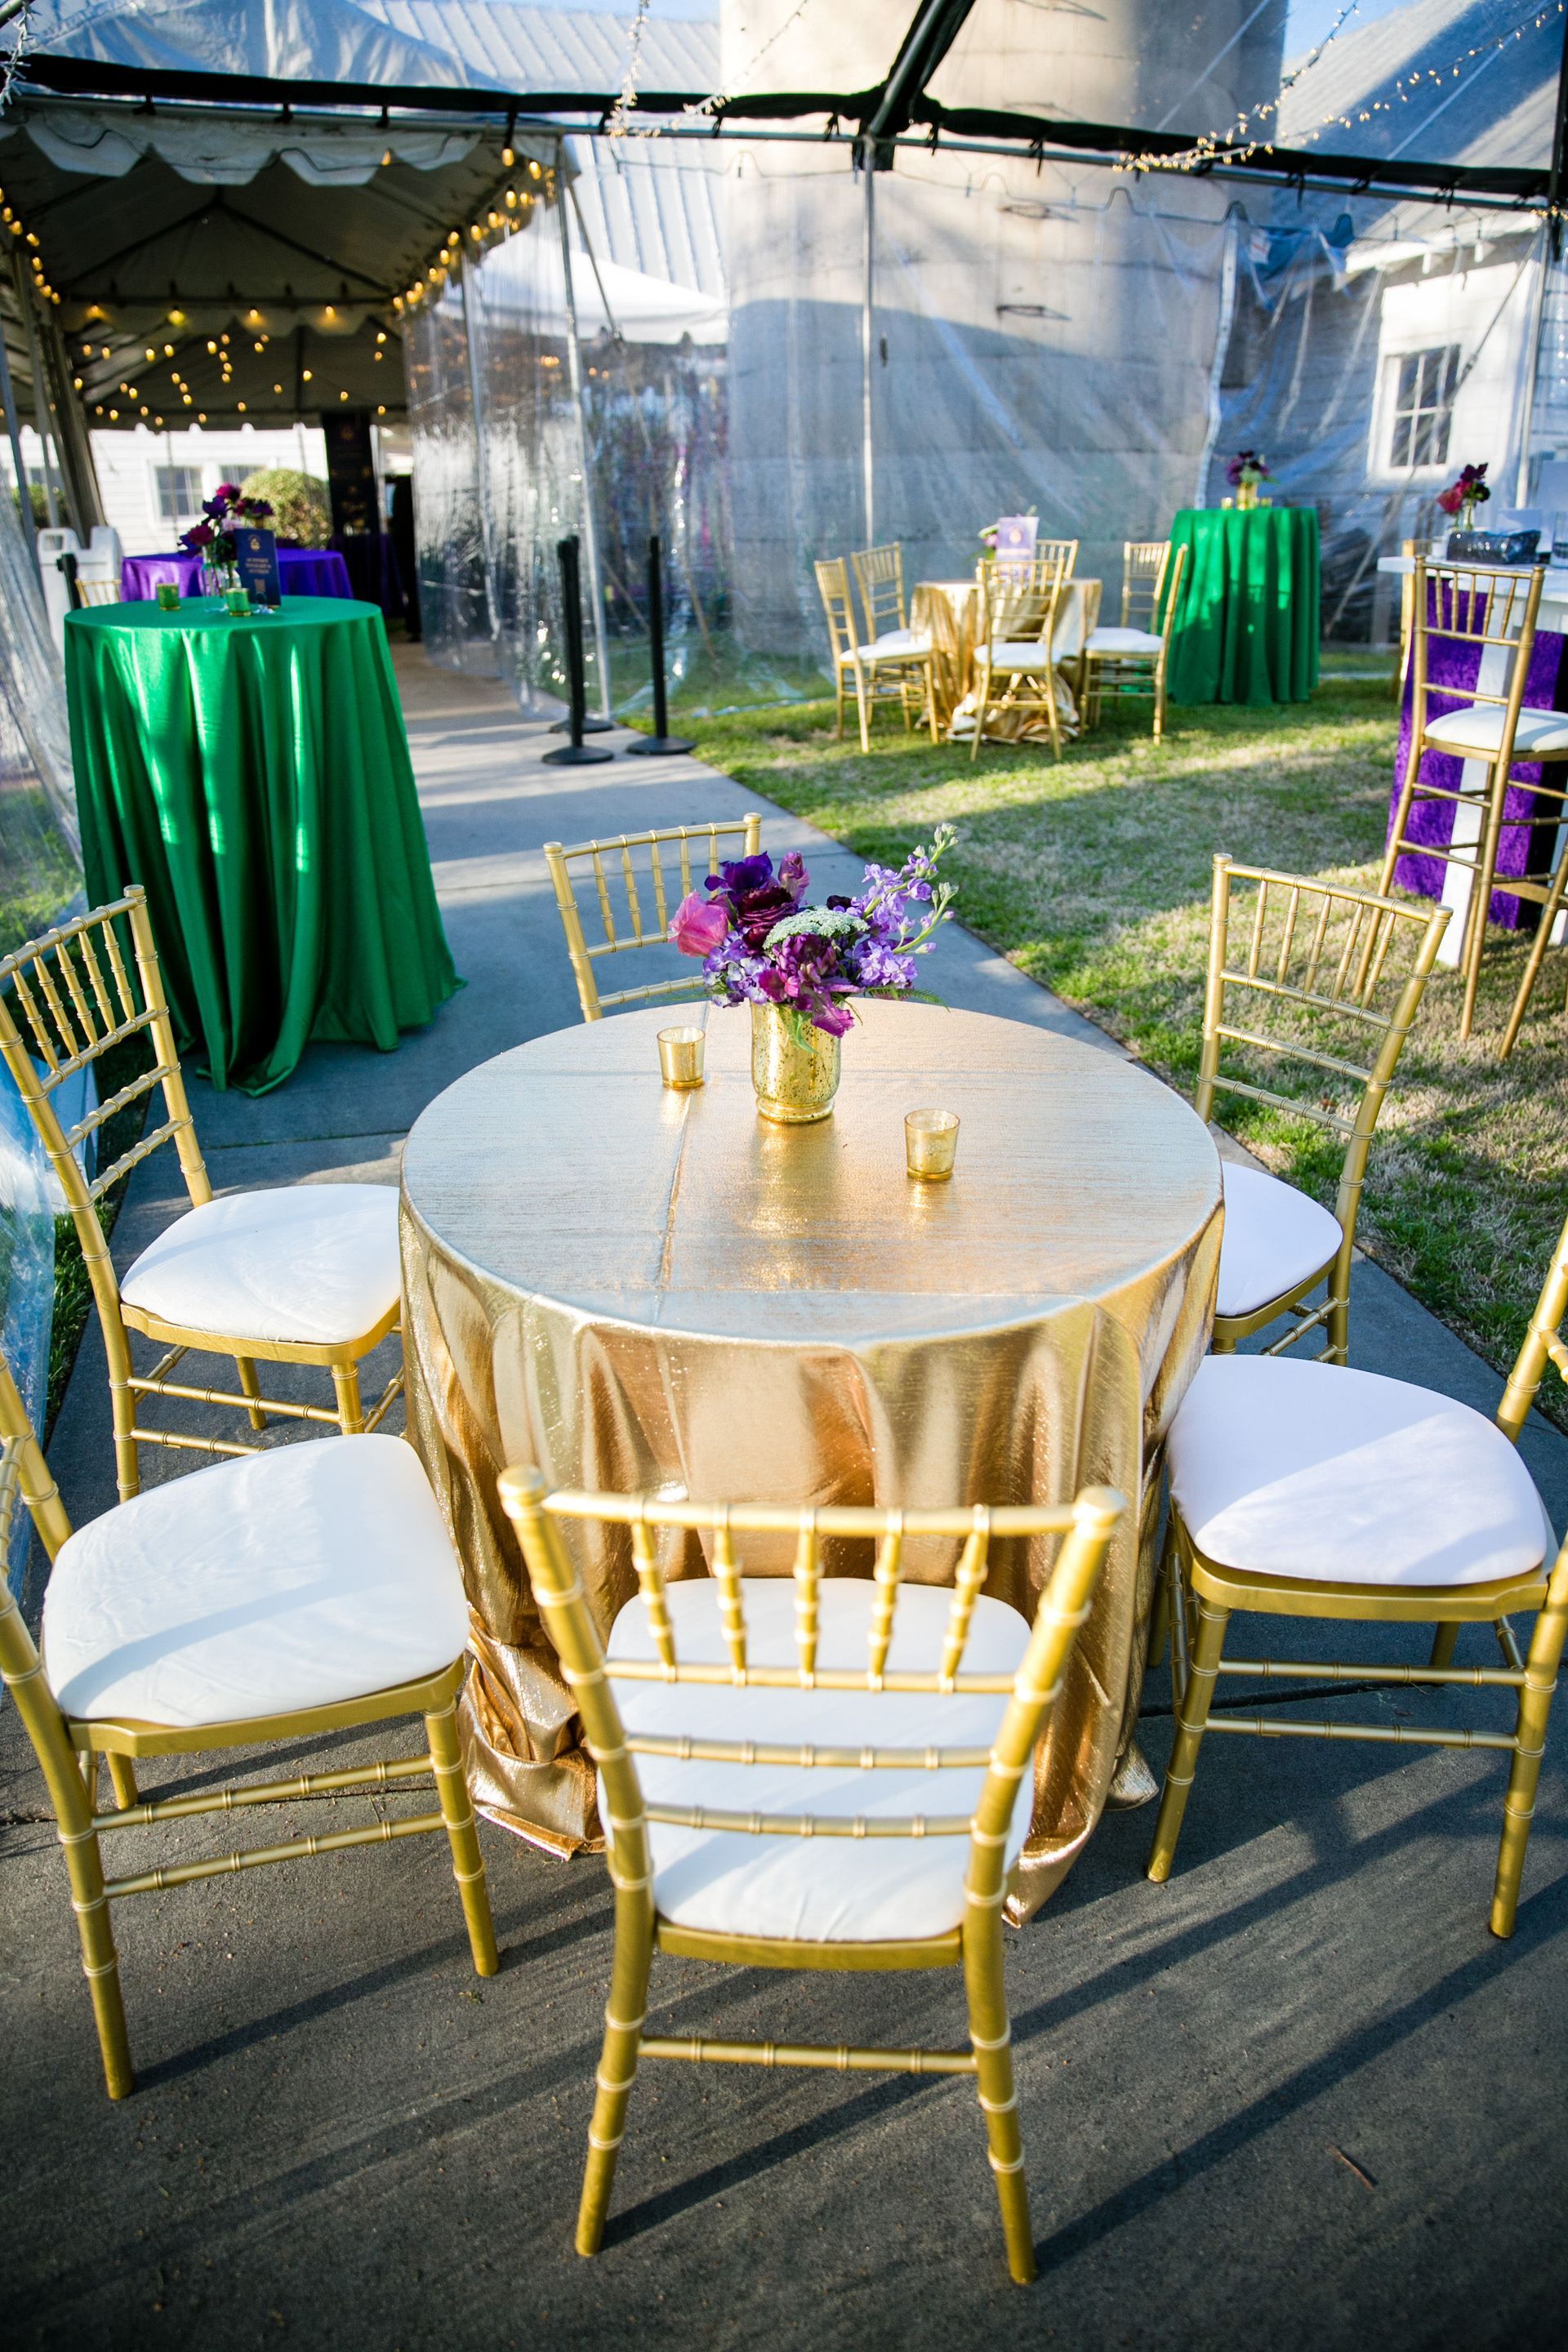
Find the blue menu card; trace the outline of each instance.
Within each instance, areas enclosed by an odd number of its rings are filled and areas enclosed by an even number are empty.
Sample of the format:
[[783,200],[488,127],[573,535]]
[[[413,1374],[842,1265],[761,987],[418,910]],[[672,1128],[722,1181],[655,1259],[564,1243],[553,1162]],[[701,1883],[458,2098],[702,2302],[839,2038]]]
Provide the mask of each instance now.
[[281,590],[275,533],[267,530],[247,528],[236,531],[237,561],[241,583],[247,591],[253,605],[276,609],[280,604]]

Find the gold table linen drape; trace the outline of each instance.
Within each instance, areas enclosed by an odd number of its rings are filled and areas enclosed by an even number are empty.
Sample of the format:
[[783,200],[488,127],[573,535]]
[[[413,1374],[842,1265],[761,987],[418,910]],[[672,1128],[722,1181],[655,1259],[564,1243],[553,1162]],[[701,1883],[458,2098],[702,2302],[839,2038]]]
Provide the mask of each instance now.
[[[532,1460],[553,1484],[797,1506],[1058,1502],[1090,1482],[1120,1487],[1131,1503],[1041,1752],[1014,1916],[1026,1917],[1050,1894],[1093,1829],[1136,1715],[1153,1563],[1140,1538],[1142,1475],[1207,1345],[1221,1227],[1219,1162],[1205,1129],[1181,1098],[1121,1057],[1020,1023],[871,999],[847,1040],[836,1112],[820,1125],[781,1129],[758,1118],[750,1078],[750,1020],[729,1007],[680,1008],[707,1029],[707,1084],[689,1093],[662,1088],[655,1037],[668,1011],[639,1012],[538,1038],[473,1070],[431,1103],[408,1137],[402,1176],[409,1430],[442,1500],[468,1580],[477,1661],[462,1711],[474,1800],[489,1817],[561,1854],[600,1843],[593,1766],[495,1487],[505,1464]],[[903,1114],[931,1105],[961,1113],[957,1173],[950,1184],[921,1186],[904,1171]],[[636,1588],[624,1531],[576,1530],[580,1567],[603,1633]],[[1030,1614],[1049,1565],[1046,1546],[995,1546],[987,1589]],[[950,1581],[957,1551],[911,1546],[906,1573]],[[748,1571],[788,1573],[791,1550],[750,1542]],[[697,1538],[677,1538],[667,1573],[706,1573]],[[825,1559],[826,1573],[869,1573],[871,1560],[846,1546]]]
[[[973,579],[916,583],[910,597],[910,627],[930,636],[933,652],[933,677],[939,721],[952,740],[953,720],[962,714],[963,740],[973,730],[973,709],[963,709],[973,686],[975,646],[983,625],[979,585]],[[1054,640],[1054,677],[1064,730],[1071,736],[1079,723],[1069,667],[1075,666],[1086,638],[1098,624],[1103,585],[1098,579],[1083,578],[1064,583]],[[987,740],[1049,740],[1047,724],[1037,711],[996,713],[986,730]]]

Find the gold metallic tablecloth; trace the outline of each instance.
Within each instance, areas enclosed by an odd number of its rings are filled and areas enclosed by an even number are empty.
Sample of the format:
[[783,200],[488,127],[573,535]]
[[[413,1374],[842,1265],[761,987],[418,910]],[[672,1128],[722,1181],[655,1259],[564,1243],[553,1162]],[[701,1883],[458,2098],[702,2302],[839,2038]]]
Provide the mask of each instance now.
[[[966,740],[973,730],[973,656],[981,624],[980,590],[973,579],[917,583],[910,597],[910,627],[931,637],[938,717],[952,740],[956,733]],[[1103,585],[1099,579],[1084,578],[1065,583],[1054,640],[1058,710],[1066,733],[1076,734],[1079,723],[1070,667],[1075,666],[1086,637],[1097,625]],[[987,740],[1049,740],[1048,724],[1037,712],[997,712],[993,705],[994,716],[986,730]]]
[[[1142,1472],[1207,1344],[1220,1232],[1219,1164],[1205,1127],[1175,1095],[1121,1057],[1028,1025],[935,1007],[862,1001],[834,1115],[817,1126],[781,1129],[757,1117],[749,1073],[751,1024],[744,1009],[681,1008],[707,1026],[707,1084],[690,1094],[661,1087],[655,1038],[668,1011],[638,1012],[538,1038],[473,1070],[435,1100],[411,1131],[403,1163],[403,1240],[410,1430],[441,1498],[468,1576],[478,1662],[463,1707],[466,1752],[476,1801],[489,1817],[560,1853],[599,1843],[593,1768],[495,1487],[505,1464],[531,1459],[552,1483],[795,1505],[1058,1502],[1093,1482],[1141,1497]],[[1152,1567],[1134,1508],[1119,1536],[1041,1753],[1015,1914],[1026,1917],[1047,1896],[1093,1828],[1136,1712]],[[947,1186],[914,1184],[904,1172],[902,1115],[925,1105],[962,1114],[957,1174]],[[635,1587],[628,1561],[610,1539],[579,1557],[603,1633]],[[1032,1613],[1049,1547],[996,1550],[987,1589]],[[706,1572],[696,1540],[674,1573]],[[869,1558],[836,1559],[828,1572],[869,1572]],[[748,1570],[789,1570],[752,1547]],[[952,1562],[910,1570],[943,1581]]]

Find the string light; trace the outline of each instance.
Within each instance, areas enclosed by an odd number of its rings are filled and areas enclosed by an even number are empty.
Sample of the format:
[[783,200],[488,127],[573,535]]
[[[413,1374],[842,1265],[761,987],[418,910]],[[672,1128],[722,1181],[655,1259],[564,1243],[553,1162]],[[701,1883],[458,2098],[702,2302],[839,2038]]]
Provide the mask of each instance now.
[[[1193,171],[1217,163],[1242,164],[1258,154],[1273,154],[1274,143],[1252,130],[1278,113],[1284,96],[1321,58],[1358,3],[1349,0],[1322,40],[1281,84],[1280,96],[1242,111],[1226,131],[1203,134],[1191,147],[1173,154],[1123,153],[1117,158],[1118,171]],[[1392,98],[1373,100],[1353,116],[1336,110],[1323,115],[1317,125],[1300,135],[1299,145],[1314,145],[1327,128],[1339,127],[1350,130],[1383,112],[1392,113],[1396,104],[1408,104],[1412,94],[1424,83],[1438,85],[1459,78],[1462,68],[1478,58],[1491,57],[1531,30],[1537,31],[1563,16],[1568,0],[1559,0],[1527,21],[1522,19],[1498,37],[1471,46],[1439,68],[1415,68],[1394,79]]]

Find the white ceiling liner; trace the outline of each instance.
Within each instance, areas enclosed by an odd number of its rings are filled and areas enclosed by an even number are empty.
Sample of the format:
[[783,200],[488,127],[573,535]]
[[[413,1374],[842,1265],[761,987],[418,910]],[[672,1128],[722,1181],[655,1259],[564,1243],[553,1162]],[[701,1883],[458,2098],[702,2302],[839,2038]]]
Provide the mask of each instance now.
[[104,177],[123,177],[149,152],[160,156],[184,181],[198,184],[244,185],[274,162],[283,162],[307,184],[326,187],[364,184],[380,170],[388,149],[399,162],[426,172],[463,161],[478,144],[478,135],[454,131],[364,128],[342,121],[295,118],[285,126],[275,116],[209,115],[195,118],[35,102],[30,103],[24,125],[0,123],[0,139],[11,138],[23,129],[43,153],[62,170]]

